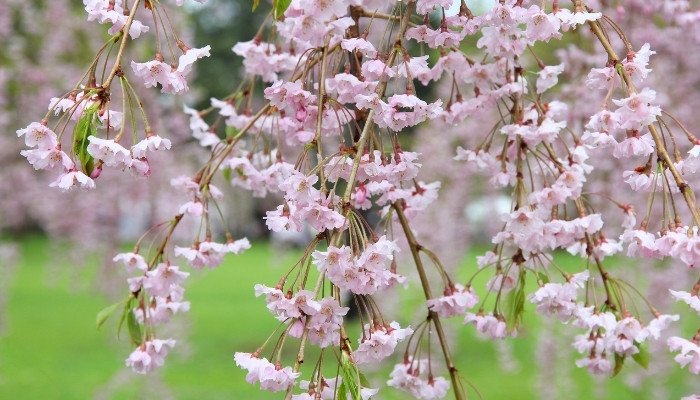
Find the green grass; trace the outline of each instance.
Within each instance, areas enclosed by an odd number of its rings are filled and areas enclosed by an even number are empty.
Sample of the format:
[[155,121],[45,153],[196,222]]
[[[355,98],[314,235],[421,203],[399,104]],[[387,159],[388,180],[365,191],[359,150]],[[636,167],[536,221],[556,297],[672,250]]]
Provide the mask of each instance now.
[[[22,241],[22,259],[12,279],[8,296],[7,329],[0,341],[0,399],[86,399],[102,392],[113,379],[124,378],[128,383],[115,386],[113,399],[155,399],[163,397],[162,392],[153,392],[152,382],[161,382],[177,399],[280,399],[281,395],[262,392],[244,381],[245,373],[236,367],[232,358],[234,351],[254,351],[277,325],[265,308],[263,299],[253,297],[253,285],[262,281],[272,286],[295,260],[294,255],[282,256],[260,242],[243,255],[228,258],[225,264],[215,270],[193,273],[187,285],[186,295],[193,305],[189,315],[174,321],[179,328],[171,336],[184,342],[171,353],[165,367],[155,376],[139,377],[126,370],[122,363],[132,348],[126,338],[116,339],[116,321],[111,320],[98,332],[95,327],[95,314],[111,302],[93,287],[99,263],[89,261],[87,268],[76,268],[63,256],[50,253],[47,241],[41,238],[29,238]],[[535,353],[540,318],[527,307],[522,334],[510,342],[520,368],[514,372],[501,371],[496,348],[491,342],[478,338],[471,326],[456,329],[455,359],[464,376],[477,386],[485,399],[537,399]],[[589,399],[600,386],[606,386],[608,399],[651,399],[650,386],[664,383],[648,380],[634,392],[621,383],[626,372],[613,379],[600,381],[592,379],[583,371],[575,371],[572,381],[561,393],[561,399]],[[416,309],[421,306],[420,289],[412,286],[401,294],[402,325],[416,322]],[[687,372],[678,370],[672,382],[666,382],[675,398],[689,394],[680,380],[689,378]],[[390,388],[384,388],[377,399],[406,399],[405,395]],[[380,384],[388,378],[386,369],[367,373],[374,384]],[[563,255],[558,260],[562,266],[580,265],[580,261]],[[296,342],[289,340],[286,360],[291,360],[296,349]],[[455,327],[461,327],[459,319],[446,322]],[[626,369],[640,369],[631,360]],[[316,360],[310,355],[307,360],[311,365]],[[484,287],[481,280],[476,287]]]

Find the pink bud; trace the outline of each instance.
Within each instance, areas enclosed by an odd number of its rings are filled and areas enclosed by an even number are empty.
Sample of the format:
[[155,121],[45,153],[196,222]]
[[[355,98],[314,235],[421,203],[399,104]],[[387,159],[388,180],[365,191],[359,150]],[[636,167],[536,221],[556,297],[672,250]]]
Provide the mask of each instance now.
[[96,179],[101,175],[102,169],[101,167],[98,167],[94,169],[90,175],[90,178],[95,179]]

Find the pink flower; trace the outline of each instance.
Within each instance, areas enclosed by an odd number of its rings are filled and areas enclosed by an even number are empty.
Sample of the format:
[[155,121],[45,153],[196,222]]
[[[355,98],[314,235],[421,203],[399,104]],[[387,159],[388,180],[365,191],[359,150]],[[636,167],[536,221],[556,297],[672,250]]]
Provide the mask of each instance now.
[[641,157],[645,157],[651,154],[655,151],[655,146],[651,135],[648,133],[642,136],[637,136],[629,137],[623,141],[614,145],[613,156],[617,158],[627,158],[635,156]]
[[318,181],[318,176],[314,175],[306,176],[300,173],[295,173],[279,185],[279,189],[285,192],[285,199],[289,201],[294,201],[303,204],[308,204],[317,201],[320,197],[320,191],[312,186]]
[[343,39],[341,42],[341,46],[344,50],[349,51],[357,51],[370,58],[374,58],[377,56],[377,52],[373,44],[365,39],[361,38],[351,38],[347,39]]
[[565,66],[563,63],[555,66],[545,66],[542,70],[538,72],[538,78],[536,83],[537,93],[540,94],[555,86],[558,82],[558,77],[564,70]]
[[449,382],[442,377],[433,377],[430,371],[427,379],[421,377],[424,371],[429,370],[428,366],[429,362],[427,359],[416,360],[410,357],[401,363],[395,365],[390,375],[390,380],[386,383],[390,386],[407,392],[416,399],[439,399],[444,397],[449,389]]
[[136,268],[143,271],[147,270],[148,266],[145,260],[141,255],[136,253],[129,252],[127,253],[122,253],[118,254],[113,258],[112,262],[117,262],[121,261],[127,268],[128,272],[133,272]]
[[257,283],[254,288],[256,297],[265,294],[267,307],[273,314],[278,319],[282,321],[292,318],[300,318],[303,316],[313,316],[321,310],[321,304],[314,300],[315,293],[307,290],[300,290],[294,295],[290,292],[286,294],[277,288],[271,288]]
[[375,81],[384,80],[395,76],[396,74],[395,67],[387,66],[383,61],[379,59],[371,60],[363,62],[361,69],[362,71],[362,76],[367,80],[371,81]]
[[152,339],[139,346],[126,360],[126,366],[130,367],[135,372],[139,374],[145,374],[150,372],[163,365],[166,357],[170,349],[174,347],[176,341],[172,339],[161,340],[159,339]]
[[381,102],[374,117],[375,123],[382,128],[388,128],[394,131],[400,131],[410,126],[416,125],[428,119],[433,119],[438,117],[442,112],[442,100],[437,100],[436,102],[429,104],[413,95],[401,95],[397,94],[388,98],[388,103]]
[[81,187],[85,189],[94,189],[95,185],[93,180],[81,171],[74,170],[70,170],[63,173],[53,182],[48,186],[53,187],[57,187],[65,191],[72,189],[75,185],[79,185]]
[[225,249],[225,245],[209,241],[203,241],[190,248],[175,246],[174,251],[175,256],[181,256],[187,259],[190,265],[196,269],[200,269],[206,266],[212,268],[217,267],[223,260]]
[[269,87],[264,90],[265,97],[270,101],[270,103],[280,110],[289,109],[296,113],[300,110],[306,109],[307,107],[316,103],[316,96],[303,89],[302,83],[299,81],[292,82],[282,81],[276,81]]
[[37,122],[33,122],[27,126],[27,127],[16,131],[18,137],[24,136],[25,144],[29,147],[36,147],[41,150],[49,150],[55,148],[58,144],[58,140],[56,134],[44,124]]
[[576,361],[576,365],[579,367],[583,368],[583,367],[587,368],[590,373],[596,375],[609,375],[612,370],[612,365],[607,357],[603,355],[590,355],[592,356],[577,360]]
[[131,165],[132,157],[128,150],[113,140],[105,140],[91,135],[87,138],[90,143],[87,147],[88,153],[96,159],[102,161],[107,166],[122,168],[127,168]]
[[[491,314],[484,314],[480,312],[476,314],[467,313],[464,322],[473,324],[476,327],[477,331],[488,336],[493,339],[503,339],[508,334],[506,324],[502,317],[497,317]],[[514,330],[511,334],[514,336],[516,333]]]
[[651,55],[656,54],[655,50],[651,52],[649,43],[645,43],[638,52],[629,53],[627,57],[622,62],[622,64],[627,73],[633,80],[637,84],[641,83],[648,75],[651,69],[647,68]]
[[641,342],[645,341],[647,338],[651,338],[655,340],[659,340],[662,331],[668,328],[672,322],[678,321],[680,319],[679,315],[667,315],[659,315],[648,323],[637,336],[635,339],[636,341]]
[[561,37],[561,33],[559,31],[561,26],[561,22],[555,15],[546,13],[536,5],[532,5],[527,11],[526,20],[527,18],[526,36],[530,42],[541,41],[547,42],[553,38],[557,39]]
[[616,86],[619,80],[617,73],[614,67],[605,67],[603,68],[594,68],[588,73],[586,83],[587,86],[592,89],[609,90]]
[[28,162],[37,170],[54,168],[59,165],[62,165],[64,170],[69,170],[74,169],[74,164],[70,157],[66,153],[62,151],[59,145],[55,147],[47,150],[38,149],[22,150],[19,154],[27,158]]
[[183,74],[168,64],[156,59],[143,63],[131,62],[131,66],[136,76],[143,80],[145,87],[154,87],[160,84],[162,93],[168,93],[177,94],[188,90],[188,86]]
[[436,7],[449,8],[452,4],[452,0],[418,0],[416,3],[416,12],[420,14],[427,14],[434,10]]
[[409,327],[405,328],[401,328],[397,322],[393,322],[386,326],[378,326],[370,327],[369,323],[364,326],[363,337],[359,339],[359,345],[353,353],[353,358],[357,364],[375,363],[380,361],[392,354],[399,342],[404,340],[412,334],[413,330]]
[[578,295],[577,293],[578,289],[583,288],[589,276],[588,270],[583,272],[573,275],[565,284],[551,283],[546,283],[535,292],[528,297],[529,301],[537,305],[537,311],[546,315],[555,315],[564,323],[574,316],[578,307],[576,303]]
[[[99,0],[83,0],[88,17],[88,21],[97,20],[100,24],[111,23],[113,24],[108,31],[109,35],[114,35],[123,29],[128,19],[128,11],[123,6],[121,1]],[[149,27],[138,20],[133,20],[128,32],[132,39],[138,38],[141,34],[149,31]]]
[[285,52],[278,52],[274,44],[253,40],[246,42],[239,42],[232,48],[233,52],[244,58],[243,63],[246,73],[261,76],[265,82],[271,82],[277,80],[279,73],[293,70],[297,63],[297,58]]
[[474,307],[478,303],[479,299],[477,295],[473,291],[471,287],[467,288],[459,284],[456,284],[452,287],[445,288],[444,296],[428,300],[427,303],[429,309],[436,312],[440,317],[451,317],[457,315],[461,315],[465,314],[467,309]]
[[679,351],[680,353],[673,359],[683,367],[688,366],[688,370],[692,373],[696,375],[700,373],[700,348],[696,342],[692,342],[679,337],[672,337],[668,339],[667,343],[671,351]]
[[227,253],[231,253],[235,255],[239,254],[251,248],[251,244],[247,238],[243,238],[235,241],[230,241],[223,245],[223,250]]
[[266,217],[264,217],[268,229],[274,232],[289,231],[293,230],[299,232],[303,229],[303,224],[300,216],[297,212],[297,207],[292,203],[288,203],[284,205],[279,205],[276,210],[266,212]]
[[169,263],[159,263],[155,269],[146,272],[146,278],[143,282],[143,288],[149,291],[149,294],[159,297],[167,297],[180,286],[189,275],[189,273],[180,271],[179,266],[174,266]]
[[248,353],[235,353],[234,359],[238,366],[248,371],[246,378],[247,383],[254,383],[259,382],[261,389],[275,392],[285,390],[294,385],[295,380],[300,376],[300,373],[294,373],[291,367],[286,367],[282,368],[280,364],[272,364],[265,358],[258,358],[257,355]]
[[181,205],[179,208],[179,214],[186,214],[198,217],[203,215],[204,209],[203,204],[199,201],[191,201]]
[[648,88],[644,88],[639,93],[635,93],[626,98],[619,100],[613,99],[613,102],[619,107],[615,112],[619,117],[621,129],[639,130],[643,127],[652,124],[661,113],[661,108],[655,105],[656,92]]
[[186,50],[184,54],[179,57],[177,69],[178,72],[184,75],[188,74],[190,72],[195,61],[202,58],[210,56],[210,52],[211,46],[208,45],[202,48],[190,48]]
[[143,158],[147,156],[147,152],[151,152],[159,150],[170,149],[171,147],[171,142],[169,139],[160,137],[161,136],[150,134],[152,135],[147,135],[147,137],[131,147],[131,151],[134,158]]
[[341,214],[325,205],[314,202],[303,208],[302,212],[304,216],[304,220],[308,222],[313,228],[320,232],[327,230],[340,229],[344,229],[346,226],[346,218]]
[[337,101],[341,103],[354,103],[357,95],[364,95],[368,96],[375,92],[377,81],[361,81],[352,74],[340,73],[330,78],[326,79],[326,88],[328,92],[337,96]]
[[569,9],[561,9],[555,13],[556,17],[560,19],[562,23],[562,31],[566,32],[571,28],[575,28],[579,25],[586,23],[590,21],[596,21],[602,17],[602,13],[594,13],[578,11],[572,13]]
[[694,310],[700,313],[700,297],[696,294],[692,294],[687,292],[679,291],[669,290],[672,296],[678,301],[683,301]]

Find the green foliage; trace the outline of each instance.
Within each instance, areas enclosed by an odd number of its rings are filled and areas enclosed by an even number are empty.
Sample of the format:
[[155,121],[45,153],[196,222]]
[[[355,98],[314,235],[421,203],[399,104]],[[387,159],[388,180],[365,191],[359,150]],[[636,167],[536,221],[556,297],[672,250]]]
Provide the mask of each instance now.
[[143,335],[141,326],[136,319],[135,315],[130,307],[126,313],[126,318],[127,326],[130,336],[131,340],[134,345],[139,345],[143,343]]
[[84,110],[82,115],[76,124],[73,131],[73,151],[76,157],[79,161],[82,169],[88,176],[92,173],[94,166],[94,158],[88,153],[87,148],[89,144],[89,137],[96,134],[97,126],[97,105],[94,105]]
[[510,332],[518,328],[520,325],[524,311],[525,299],[525,272],[524,270],[519,273],[518,281],[515,288],[509,293],[506,301],[507,307],[506,320],[507,330]]
[[340,375],[343,379],[338,391],[338,399],[346,399],[349,394],[352,400],[361,400],[360,395],[360,375],[359,371],[346,352],[342,351],[340,359]]
[[99,311],[96,317],[96,326],[98,330],[117,309],[121,306],[129,301],[129,298],[121,301],[113,304]]
[[635,343],[639,350],[640,351],[632,356],[633,360],[638,364],[645,369],[648,369],[650,360],[650,355],[647,343]]
[[614,377],[618,375],[622,370],[623,369],[626,358],[626,356],[622,356],[616,353],[615,352],[614,359],[614,366],[613,371],[611,377]]
[[283,16],[284,13],[287,9],[291,3],[291,0],[273,0],[273,4],[274,16],[275,19],[278,19]]

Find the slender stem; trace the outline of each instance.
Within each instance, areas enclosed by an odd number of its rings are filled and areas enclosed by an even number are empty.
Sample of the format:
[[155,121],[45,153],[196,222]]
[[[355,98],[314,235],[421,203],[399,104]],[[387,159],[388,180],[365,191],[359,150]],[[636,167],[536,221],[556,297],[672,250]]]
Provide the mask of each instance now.
[[[411,251],[426,299],[429,300],[433,298],[428,278],[422,261],[420,257],[420,250],[421,246],[416,239],[401,206],[395,203],[392,205],[396,213],[405,235]],[[458,371],[453,362],[446,336],[439,317],[436,312],[429,310],[429,314],[428,318],[432,321],[435,327],[447,368],[449,372],[456,400],[461,400],[465,399],[459,380]]]
[[129,31],[135,17],[138,5],[140,4],[141,0],[135,0],[130,12],[129,16],[123,28],[122,29],[123,35],[121,43],[112,69],[106,81],[102,86],[107,91],[111,85],[112,81],[121,67],[121,59],[123,55],[129,35]]

